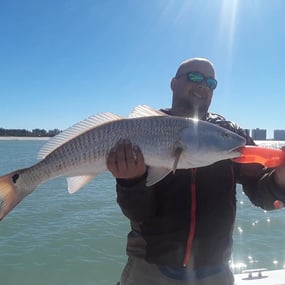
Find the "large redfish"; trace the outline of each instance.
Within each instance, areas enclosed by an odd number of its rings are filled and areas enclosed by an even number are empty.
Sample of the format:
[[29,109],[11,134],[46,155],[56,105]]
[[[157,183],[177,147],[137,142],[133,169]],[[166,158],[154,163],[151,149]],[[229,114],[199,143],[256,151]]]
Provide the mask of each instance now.
[[99,173],[107,170],[106,163],[106,157],[119,139],[128,139],[133,144],[138,146],[142,151],[146,163],[149,167],[147,181],[147,185],[150,186],[164,178],[170,172],[176,169],[186,169],[206,166],[220,160],[238,157],[240,154],[236,149],[246,144],[244,138],[224,128],[202,121],[180,117],[169,116],[145,106],[141,106],[136,108],[131,118],[123,118],[110,113],[102,113],[91,117],[75,125],[47,142],[40,151],[39,156],[41,161],[27,168],[15,171],[0,177],[0,220],[8,214],[24,197],[33,192],[38,185],[50,179],[60,176],[67,176],[68,192],[75,192],[95,177]]

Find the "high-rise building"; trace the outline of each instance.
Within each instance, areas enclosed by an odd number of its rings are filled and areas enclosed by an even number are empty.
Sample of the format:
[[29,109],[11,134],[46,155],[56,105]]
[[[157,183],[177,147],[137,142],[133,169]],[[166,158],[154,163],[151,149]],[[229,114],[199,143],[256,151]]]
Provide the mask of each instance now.
[[274,140],[285,140],[285,130],[274,130]]
[[258,129],[252,129],[252,138],[255,140],[266,140],[266,131],[267,133],[266,129],[262,129],[256,128]]

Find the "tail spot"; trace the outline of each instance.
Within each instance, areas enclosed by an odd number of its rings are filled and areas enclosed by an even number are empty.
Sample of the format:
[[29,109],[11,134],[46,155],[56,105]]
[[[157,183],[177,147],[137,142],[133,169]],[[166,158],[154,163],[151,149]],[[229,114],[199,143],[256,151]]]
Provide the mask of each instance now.
[[19,177],[19,174],[17,173],[12,176],[12,180],[14,184],[16,183]]

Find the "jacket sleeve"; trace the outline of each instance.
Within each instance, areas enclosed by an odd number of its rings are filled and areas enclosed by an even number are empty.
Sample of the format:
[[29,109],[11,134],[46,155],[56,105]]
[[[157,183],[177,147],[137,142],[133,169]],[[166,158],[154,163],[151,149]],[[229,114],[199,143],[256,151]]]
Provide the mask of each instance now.
[[[249,198],[253,204],[266,210],[274,210],[274,203],[277,199],[281,201],[285,204],[285,187],[281,187],[276,184],[274,177],[274,169],[265,168],[258,164],[244,164],[234,163],[234,168],[235,170],[237,183],[242,184],[243,190]],[[211,121],[236,133],[246,138],[246,145],[256,145],[252,138],[249,136],[248,132],[240,127],[236,124],[230,121],[224,120],[226,119],[216,114],[212,114]]]
[[[285,204],[285,187],[281,187],[276,184],[274,177],[275,169],[265,168],[258,164],[239,164],[239,180],[238,182],[242,184],[243,190],[253,204],[266,210],[274,210],[274,201],[279,200]],[[253,139],[249,136],[247,132],[243,131],[240,127],[236,125],[237,131],[240,134],[245,136],[247,145],[255,145]]]
[[253,204],[266,210],[274,210],[274,201],[279,200],[285,204],[285,187],[281,187],[277,185],[274,178],[275,169],[263,168],[259,165],[255,164],[248,164],[240,167],[240,182],[243,186],[243,190],[249,198]]
[[154,187],[146,187],[146,179],[147,173],[142,177],[137,179],[131,180],[121,179],[117,179],[116,189],[117,195],[117,201],[124,215],[134,222],[142,222],[155,215],[155,191]]

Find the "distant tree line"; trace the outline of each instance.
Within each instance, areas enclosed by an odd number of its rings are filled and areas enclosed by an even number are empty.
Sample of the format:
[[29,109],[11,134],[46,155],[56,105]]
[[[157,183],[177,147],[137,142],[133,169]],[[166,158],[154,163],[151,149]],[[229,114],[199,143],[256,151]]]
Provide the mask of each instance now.
[[60,133],[61,131],[58,129],[49,130],[41,129],[34,129],[31,131],[24,129],[8,129],[0,128],[0,136],[9,136],[28,137],[52,137]]

